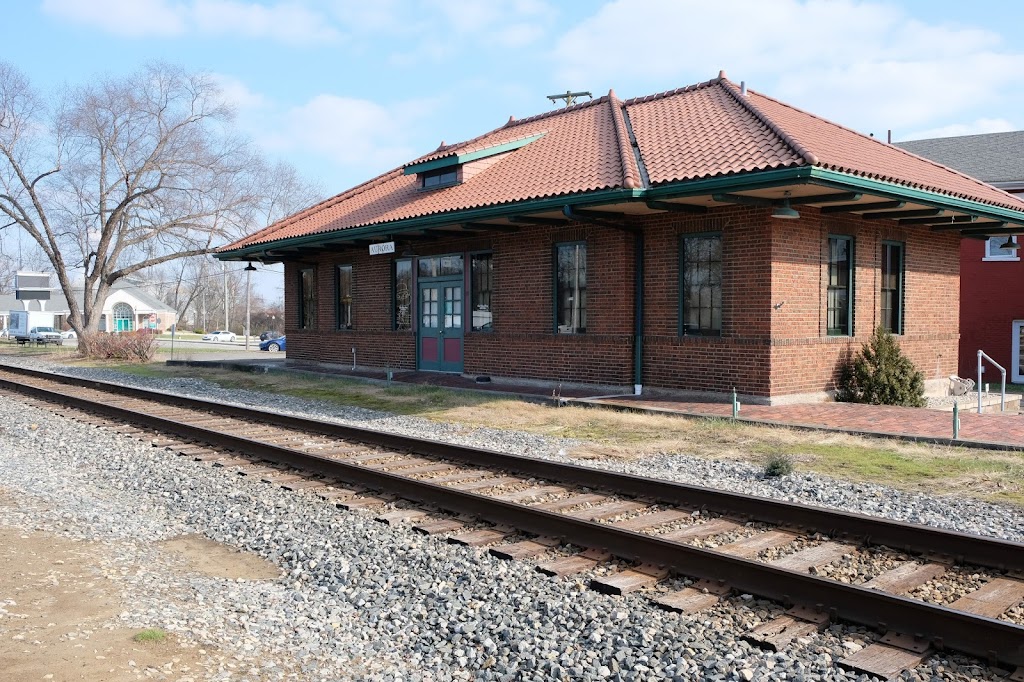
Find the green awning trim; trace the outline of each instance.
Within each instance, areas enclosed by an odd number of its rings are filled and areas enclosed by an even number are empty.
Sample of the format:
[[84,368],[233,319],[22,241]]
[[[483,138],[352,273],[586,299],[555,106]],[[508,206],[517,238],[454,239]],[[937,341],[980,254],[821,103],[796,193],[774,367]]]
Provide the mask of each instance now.
[[216,254],[219,260],[247,260],[265,251],[315,245],[327,242],[352,239],[373,239],[412,230],[533,213],[560,212],[565,205],[583,208],[633,201],[659,200],[752,190],[800,184],[811,184],[846,191],[853,191],[896,200],[902,200],[1004,222],[1024,225],[1024,212],[892,183],[810,166],[798,166],[788,168],[669,183],[646,189],[610,189],[469,209],[313,234],[262,243]]
[[410,175],[464,164],[468,162],[508,152],[523,147],[547,134],[542,132],[524,138],[504,143],[462,154],[456,154],[418,163],[411,164],[405,167],[403,171],[404,175]]

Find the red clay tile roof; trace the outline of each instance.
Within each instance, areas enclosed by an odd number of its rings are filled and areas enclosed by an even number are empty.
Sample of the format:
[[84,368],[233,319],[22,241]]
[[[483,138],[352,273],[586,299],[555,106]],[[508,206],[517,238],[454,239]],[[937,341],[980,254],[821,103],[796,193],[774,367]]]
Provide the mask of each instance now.
[[608,96],[521,120],[511,119],[502,127],[468,141],[441,147],[405,165],[469,153],[543,133],[542,137],[508,153],[464,183],[430,191],[419,190],[416,175],[405,175],[401,167],[298,213],[219,250],[226,251],[289,238],[503,204],[604,190],[642,187],[642,178],[630,137],[631,127],[651,185],[790,167],[810,165],[1024,212],[1024,201],[967,176],[755,92],[742,95],[739,88],[722,75],[716,79],[670,92],[622,101],[611,91]]

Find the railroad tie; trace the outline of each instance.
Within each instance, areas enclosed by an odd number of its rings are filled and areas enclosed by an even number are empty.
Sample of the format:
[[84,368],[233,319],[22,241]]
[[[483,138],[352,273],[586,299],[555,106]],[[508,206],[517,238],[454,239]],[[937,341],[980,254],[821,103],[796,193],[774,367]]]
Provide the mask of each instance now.
[[829,622],[829,617],[827,613],[804,607],[796,607],[788,610],[783,614],[759,625],[741,636],[742,639],[762,648],[778,652],[795,639],[819,633],[825,629]]
[[584,520],[595,521],[610,518],[649,507],[649,505],[638,502],[626,500],[610,501],[573,512],[568,512],[568,516]]
[[318,479],[302,478],[304,479],[285,482],[281,484],[282,489],[295,492],[314,489],[324,488],[333,484],[333,481],[324,479]]
[[522,483],[522,479],[504,476],[500,476],[473,481],[456,483],[451,484],[450,487],[461,491],[469,492],[488,489],[500,486]]
[[492,472],[485,470],[476,470],[474,471],[463,471],[436,477],[428,479],[429,482],[437,484],[474,480],[484,478],[492,475]]
[[717,549],[727,554],[743,558],[753,557],[763,551],[791,543],[797,536],[792,532],[774,530],[759,533],[737,541],[721,545]]
[[931,642],[904,635],[890,632],[885,634],[879,641],[868,646],[852,655],[838,661],[839,667],[862,674],[872,675],[885,679],[891,679],[904,671],[917,666],[931,651]]
[[559,558],[536,566],[536,570],[546,575],[554,577],[563,577],[589,570],[601,563],[611,559],[611,554],[607,551],[595,549],[588,549],[576,554]]
[[427,464],[420,466],[416,466],[402,470],[402,475],[413,475],[448,472],[456,468],[452,464],[438,463],[433,464]]
[[542,536],[532,539],[490,548],[489,553],[499,559],[508,560],[521,560],[531,558],[543,553],[562,543],[558,538]]
[[794,571],[807,572],[815,572],[819,568],[829,564],[855,549],[852,545],[832,542],[825,542],[816,546],[808,547],[770,562],[771,564]]
[[461,529],[465,526],[464,522],[456,519],[447,518],[445,519],[436,519],[417,524],[413,526],[413,530],[422,534],[431,535],[456,531]]
[[949,606],[950,608],[992,618],[996,618],[1024,599],[1024,581],[1005,578],[995,578],[976,590],[963,596]]
[[722,534],[733,530],[739,527],[739,523],[723,518],[717,518],[701,523],[696,523],[681,529],[669,532],[657,537],[670,541],[684,543],[691,540],[695,540]]
[[351,488],[331,487],[317,492],[317,496],[327,501],[336,500],[346,500],[366,492],[367,488],[359,487]]
[[711,607],[718,603],[721,597],[729,593],[731,589],[724,582],[700,579],[691,587],[686,587],[676,590],[654,594],[649,597],[649,601],[656,606],[666,610],[688,614],[696,613]]
[[341,499],[335,504],[338,508],[349,511],[364,509],[371,509],[379,507],[394,501],[398,497],[390,494],[381,494],[376,496],[367,496],[345,499]]
[[426,512],[415,509],[397,509],[381,514],[375,517],[376,521],[389,525],[393,525],[397,523],[415,521],[425,516]]
[[590,588],[605,594],[618,595],[624,594],[655,585],[661,580],[668,576],[669,570],[665,567],[647,563],[638,565],[634,568],[592,579],[590,583]]
[[565,493],[565,488],[559,486],[550,485],[546,486],[537,486],[518,490],[496,495],[495,498],[505,501],[512,502],[525,502],[542,496]]
[[448,543],[474,547],[479,547],[496,543],[502,540],[514,532],[512,529],[479,529],[453,535],[447,538]]
[[938,577],[945,573],[946,567],[940,564],[931,563],[923,564],[918,564],[912,561],[908,561],[877,576],[863,585],[863,587],[897,595],[906,593],[925,583]]
[[666,509],[654,513],[637,516],[622,520],[611,522],[611,525],[624,530],[637,531],[642,531],[682,520],[690,517],[690,513],[684,511],[672,509]]
[[531,507],[545,511],[558,512],[573,507],[585,504],[597,504],[605,502],[609,500],[607,496],[596,494],[577,494],[550,502],[534,505]]

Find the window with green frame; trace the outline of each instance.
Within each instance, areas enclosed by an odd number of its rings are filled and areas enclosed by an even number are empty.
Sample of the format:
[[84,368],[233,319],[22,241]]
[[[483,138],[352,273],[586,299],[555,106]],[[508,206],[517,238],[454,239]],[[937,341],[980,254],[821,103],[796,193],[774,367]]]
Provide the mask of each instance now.
[[299,327],[303,329],[313,329],[316,325],[316,288],[315,267],[299,269],[299,290],[298,294],[299,310]]
[[849,236],[829,236],[828,243],[827,327],[827,334],[839,336],[853,334],[853,252],[853,238]]
[[337,328],[344,330],[352,329],[353,273],[352,265],[338,265],[336,269],[336,320]]
[[890,333],[898,335],[903,334],[903,293],[905,266],[904,259],[905,248],[904,243],[883,241],[881,253],[881,324]]
[[411,310],[412,302],[412,259],[400,259],[394,261],[392,273],[392,291],[393,329],[398,330],[410,330],[412,326]]
[[587,293],[586,278],[586,242],[581,242],[555,244],[555,265],[554,269],[555,287],[555,332],[562,334],[577,334],[586,332]]
[[720,233],[684,235],[680,237],[679,249],[680,335],[721,335],[722,323],[722,246]]
[[471,316],[471,330],[476,331],[493,331],[493,313],[491,297],[493,285],[493,261],[491,253],[478,253],[470,255]]

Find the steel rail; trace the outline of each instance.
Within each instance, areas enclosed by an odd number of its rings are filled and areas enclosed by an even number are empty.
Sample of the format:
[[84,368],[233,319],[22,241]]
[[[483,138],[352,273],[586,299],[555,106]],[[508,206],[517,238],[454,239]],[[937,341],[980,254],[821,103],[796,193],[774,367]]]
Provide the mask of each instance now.
[[193,409],[206,410],[244,419],[257,418],[267,424],[433,457],[454,460],[477,466],[500,468],[532,477],[635,496],[670,505],[702,509],[725,515],[772,524],[809,533],[817,532],[835,539],[846,539],[932,557],[943,557],[952,562],[971,564],[1003,571],[1024,572],[1024,543],[1015,542],[849,512],[757,497],[686,484],[609,471],[377,431],[234,405],[230,405],[94,380],[83,379],[30,369],[0,366],[4,370],[20,374]]
[[[405,498],[457,513],[471,514],[497,524],[506,524],[528,532],[567,538],[577,544],[603,549],[622,558],[661,565],[686,576],[723,581],[738,590],[780,602],[825,608],[835,618],[879,629],[907,634],[992,662],[1016,666],[1024,665],[1024,628],[1010,623],[884,593],[717,552],[509,502],[303,452],[120,407],[98,403],[85,398],[38,387],[28,387],[40,397],[139,424],[155,430],[172,433],[369,487],[391,491]],[[16,389],[19,385],[0,378],[0,385]]]

